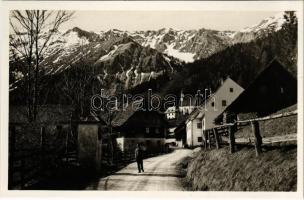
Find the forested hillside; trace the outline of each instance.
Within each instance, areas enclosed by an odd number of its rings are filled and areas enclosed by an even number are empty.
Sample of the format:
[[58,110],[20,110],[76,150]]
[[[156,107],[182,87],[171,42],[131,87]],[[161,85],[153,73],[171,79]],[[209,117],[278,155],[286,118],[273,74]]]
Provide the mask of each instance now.
[[228,76],[245,88],[249,85],[252,80],[269,64],[269,62],[275,58],[285,66],[287,70],[291,72],[296,78],[297,74],[297,22],[295,18],[291,17],[289,23],[284,24],[281,30],[265,37],[248,43],[238,43],[205,59],[195,61],[184,66],[183,71],[179,73],[161,90],[162,94],[171,93],[179,93],[182,88],[186,92],[192,93],[199,89],[211,88],[214,89],[219,85],[220,81]]

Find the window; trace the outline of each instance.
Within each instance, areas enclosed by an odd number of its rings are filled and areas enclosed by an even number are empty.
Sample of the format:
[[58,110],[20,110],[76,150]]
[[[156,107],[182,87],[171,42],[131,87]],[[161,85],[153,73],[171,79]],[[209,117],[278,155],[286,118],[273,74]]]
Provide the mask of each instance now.
[[213,102],[212,101],[211,106],[214,107],[215,103]]
[[155,128],[155,133],[158,134],[159,134],[159,128]]
[[202,128],[202,123],[197,123],[197,128],[200,129]]
[[202,142],[202,137],[198,137],[197,140],[198,142]]
[[222,106],[226,106],[227,104],[226,100],[222,100]]
[[284,92],[284,88],[282,86],[280,89],[281,94],[285,93]]
[[150,129],[148,128],[146,128],[146,133],[149,133],[150,131]]
[[233,92],[233,88],[231,88],[228,90],[232,93]]

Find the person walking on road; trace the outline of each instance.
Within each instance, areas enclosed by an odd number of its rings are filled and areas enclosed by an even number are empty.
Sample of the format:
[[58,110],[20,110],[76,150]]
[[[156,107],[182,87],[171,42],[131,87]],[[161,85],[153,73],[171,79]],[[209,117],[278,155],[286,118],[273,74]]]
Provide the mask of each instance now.
[[135,150],[135,156],[138,168],[138,173],[144,172],[143,163],[143,150],[141,149],[141,145],[139,144],[137,144],[137,146]]

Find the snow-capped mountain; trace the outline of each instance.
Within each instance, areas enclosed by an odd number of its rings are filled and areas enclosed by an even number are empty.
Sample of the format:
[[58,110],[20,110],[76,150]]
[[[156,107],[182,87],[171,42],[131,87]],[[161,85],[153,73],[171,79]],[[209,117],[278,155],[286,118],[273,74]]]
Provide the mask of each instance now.
[[284,17],[284,12],[281,12],[276,15],[263,20],[257,24],[245,28],[239,31],[220,31],[204,29],[204,28],[197,30],[175,30],[171,28],[163,28],[159,30],[137,31],[131,32],[114,29],[107,31],[102,31],[98,33],[102,40],[106,40],[114,36],[119,37],[132,37],[132,39],[140,44],[157,50],[163,53],[174,57],[186,62],[192,62],[197,59],[206,58],[213,54],[222,50],[231,45],[238,43],[249,42],[258,38],[267,36],[273,32],[280,30],[282,26],[286,21]]
[[149,47],[167,55],[174,57],[182,61],[187,62],[193,62],[193,61],[201,58],[205,58],[220,50],[224,49],[226,47],[230,44],[231,36],[234,32],[230,31],[218,31],[205,29],[193,30],[175,30],[171,28],[163,28],[159,30],[137,31],[131,32],[114,29],[99,32],[99,40],[105,41],[113,37],[129,37],[141,45],[145,47]]
[[139,43],[144,46],[148,46],[166,54],[170,55],[186,62],[192,62],[197,59],[201,58],[205,58],[218,51],[223,49],[229,45],[230,38],[229,36],[234,32],[226,31],[217,31],[204,29],[194,30],[180,30],[166,29],[164,28],[157,31],[144,31],[132,33],[131,36]]
[[254,39],[267,36],[272,33],[280,30],[285,22],[287,21],[284,17],[284,12],[280,12],[274,16],[269,17],[254,25],[253,26],[247,27],[239,31],[234,33],[232,39],[233,37],[233,43],[249,42]]
[[[110,31],[103,33],[103,37],[95,33],[82,30],[78,28],[74,28],[63,33],[58,32],[55,34],[46,51],[45,56],[41,64],[41,70],[44,75],[55,75],[77,66],[81,65],[88,68],[90,67],[94,68],[94,75],[105,87],[110,88],[119,82],[123,84],[126,90],[132,88],[140,84],[151,80],[163,75],[169,75],[175,73],[181,66],[181,62],[176,58],[169,56],[149,47],[142,46],[127,35],[117,35]],[[12,49],[10,53],[11,61],[12,80],[11,88],[15,88],[14,83],[23,77],[22,75],[26,73],[26,69],[13,64],[15,56],[20,56],[17,52]]]
[[[94,66],[96,74],[100,81],[109,84],[119,81],[124,84],[125,88],[132,88],[140,84],[156,78],[165,74],[168,75],[173,74],[180,69],[184,62],[192,62],[199,59],[206,58],[236,43],[250,42],[255,39],[263,37],[281,29],[286,20],[281,12],[275,16],[265,19],[257,24],[236,32],[230,31],[219,31],[206,29],[192,30],[176,30],[169,28],[164,28],[159,30],[139,31],[130,32],[114,29],[106,31],[94,32],[89,32],[76,27],[62,33],[58,32],[55,34],[49,44],[41,64],[43,72],[47,75],[58,74],[80,63],[84,63]],[[14,83],[22,78],[26,72],[18,65],[13,64],[18,56],[22,57],[18,52],[11,49],[10,53],[11,73],[12,80],[11,87],[14,88]]]

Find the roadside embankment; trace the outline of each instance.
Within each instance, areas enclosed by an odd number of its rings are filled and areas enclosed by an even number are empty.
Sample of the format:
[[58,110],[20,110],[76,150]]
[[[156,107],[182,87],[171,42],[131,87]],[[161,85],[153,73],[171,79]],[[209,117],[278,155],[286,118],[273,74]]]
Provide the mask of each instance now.
[[183,169],[186,174],[186,176],[183,181],[183,185],[187,190],[210,191],[296,191],[297,185],[297,147],[294,145],[291,146],[279,147],[264,147],[262,156],[256,157],[253,147],[238,147],[238,151],[233,154],[229,154],[229,149],[225,147],[218,150],[202,150],[194,152],[191,157],[186,158],[178,164],[178,168]]

